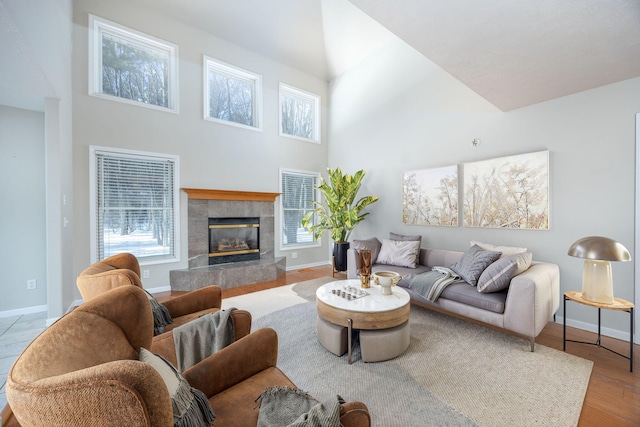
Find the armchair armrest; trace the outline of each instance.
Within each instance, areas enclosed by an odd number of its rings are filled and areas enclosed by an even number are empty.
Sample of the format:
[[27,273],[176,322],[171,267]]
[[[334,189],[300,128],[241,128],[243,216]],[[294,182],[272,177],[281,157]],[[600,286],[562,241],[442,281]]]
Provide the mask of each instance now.
[[2,410],[0,417],[2,427],[20,427],[20,425],[13,414],[8,402]]
[[151,365],[135,360],[117,360],[56,376],[45,378],[30,382],[20,382],[14,381],[10,372],[7,383],[7,397],[20,423],[25,426],[76,425],[98,425],[107,423],[114,425],[173,426],[173,417],[170,398],[163,379]]
[[345,427],[369,427],[371,423],[370,416],[367,406],[361,402],[353,401],[351,402],[346,402],[341,406],[340,415],[340,423]]
[[[176,349],[172,330],[166,332],[153,337],[152,345],[150,350],[155,353],[159,354],[175,366],[177,365]],[[231,316],[234,326],[234,341],[237,341],[246,336],[250,333],[252,319],[251,315],[248,311],[236,309],[231,312]]]
[[222,300],[221,289],[216,286],[207,286],[207,287],[195,290],[171,299],[162,302],[163,304],[168,310],[173,319],[178,317],[199,311],[214,308],[220,308]]
[[183,372],[185,379],[195,388],[201,391],[209,398],[230,387],[268,368],[276,366],[278,351],[278,339],[275,330],[267,327],[253,332]]

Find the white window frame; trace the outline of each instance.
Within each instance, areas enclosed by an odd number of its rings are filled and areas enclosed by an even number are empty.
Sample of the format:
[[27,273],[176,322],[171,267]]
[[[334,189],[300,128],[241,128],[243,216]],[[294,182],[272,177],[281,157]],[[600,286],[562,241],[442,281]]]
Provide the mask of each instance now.
[[[320,144],[321,142],[321,98],[319,95],[311,93],[287,84],[280,82],[279,87],[279,136]],[[314,133],[313,138],[306,138],[289,134],[283,132],[283,125],[282,106],[284,98],[287,95],[298,98],[302,98],[308,101],[314,102]]]
[[[178,89],[179,85],[178,68],[178,46],[172,43],[121,25],[97,16],[89,14],[89,72],[88,76],[89,88],[89,95],[97,97],[167,112],[178,113]],[[103,58],[102,51],[102,38],[103,32],[127,40],[133,43],[140,44],[153,50],[167,52],[169,59],[168,107],[159,106],[104,93],[102,85]]]
[[[279,186],[281,195],[280,198],[280,216],[279,239],[279,246],[281,251],[317,247],[321,246],[321,242],[312,236],[311,235],[312,241],[308,243],[284,244],[284,215],[285,211],[284,206],[284,202],[285,198],[284,191],[282,184],[284,174],[301,175],[315,178],[316,185],[320,185],[321,174],[317,172],[283,168],[279,168]],[[314,201],[320,201],[321,193],[317,188],[314,188]]]
[[173,255],[146,257],[138,257],[140,265],[151,265],[178,262],[180,261],[180,186],[179,182],[180,172],[180,164],[178,155],[165,154],[130,150],[117,148],[96,146],[90,146],[90,175],[89,179],[90,191],[90,247],[91,263],[99,262],[97,247],[98,242],[97,211],[97,167],[96,160],[98,154],[103,154],[124,157],[143,159],[164,160],[173,162],[174,166],[173,199],[173,230],[174,234],[173,243]]
[[[263,96],[262,77],[261,75],[211,57],[203,54],[203,86],[204,90],[203,97],[203,116],[204,120],[256,131],[262,131],[263,115]],[[252,81],[254,86],[254,97],[252,100],[252,106],[253,112],[254,124],[253,126],[209,116],[209,99],[210,95],[209,72],[211,71],[226,74],[239,79]]]

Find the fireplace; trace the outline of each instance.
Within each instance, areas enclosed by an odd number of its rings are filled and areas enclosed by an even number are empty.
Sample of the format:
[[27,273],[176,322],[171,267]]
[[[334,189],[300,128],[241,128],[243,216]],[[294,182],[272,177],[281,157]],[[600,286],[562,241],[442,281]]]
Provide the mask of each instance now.
[[208,222],[209,234],[209,265],[213,265],[254,260],[260,260],[260,217],[249,217],[247,218],[209,218]]

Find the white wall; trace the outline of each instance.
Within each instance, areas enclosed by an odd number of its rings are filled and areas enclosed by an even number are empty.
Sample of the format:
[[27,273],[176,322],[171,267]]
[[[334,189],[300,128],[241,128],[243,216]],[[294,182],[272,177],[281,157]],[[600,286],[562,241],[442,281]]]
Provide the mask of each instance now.
[[[44,279],[38,281],[38,292],[33,291],[13,297],[15,291],[13,282],[0,281],[0,299],[8,304],[0,308],[0,315],[6,315],[23,308],[38,308],[46,307],[50,318],[60,316],[68,306],[73,294],[69,285],[74,282],[71,265],[72,242],[71,227],[63,227],[63,217],[72,222],[72,215],[71,120],[71,28],[71,0],[59,0],[32,2],[16,0],[3,0],[2,4],[15,28],[0,36],[12,39],[20,61],[13,61],[0,71],[0,78],[7,78],[2,74],[5,70],[11,76],[20,75],[17,81],[8,80],[13,86],[10,99],[0,99],[0,105],[24,105],[35,106],[44,117],[39,125],[44,127],[41,137],[43,159],[40,164],[44,191],[42,195],[42,216],[46,216],[45,231],[41,233],[39,242],[40,250],[46,250],[46,259],[33,259],[29,264],[17,263],[9,266],[10,274],[20,278],[31,277],[34,272],[46,271]],[[13,238],[6,240],[8,247],[19,246],[20,241]],[[28,199],[30,190],[24,188],[20,198]],[[42,295],[46,295],[46,306],[42,306]],[[63,205],[63,194],[68,202]],[[21,283],[19,288],[27,288]]]
[[[0,236],[2,236],[0,247],[0,312],[33,306],[44,306],[47,302],[45,203],[45,152],[44,113],[0,106],[0,201]],[[37,287],[33,290],[27,290],[26,281],[31,279],[37,280]]]
[[[152,9],[142,9],[123,1],[76,0],[74,4],[74,83],[73,92],[74,124],[73,135],[74,147],[75,247],[74,266],[77,274],[90,263],[89,248],[89,145],[114,147],[179,155],[181,167],[180,187],[271,192],[279,192],[279,167],[324,172],[327,164],[326,123],[327,83],[307,74],[157,13]],[[167,113],[89,96],[87,79],[88,67],[87,25],[90,13],[179,45],[179,114]],[[262,75],[264,91],[263,104],[263,132],[254,131],[203,120],[203,55],[210,56]],[[278,86],[280,81],[322,96],[323,124],[322,145],[280,137],[278,133]],[[187,268],[187,219],[186,196],[183,192],[181,203],[181,262],[149,266],[150,278],[145,280],[145,287],[169,286],[169,270]],[[302,250],[297,248],[298,258],[292,261],[289,250],[285,252],[288,267],[328,261],[326,241],[322,247]]]
[[[391,232],[423,235],[423,246],[465,251],[472,239],[498,244],[524,246],[532,250],[535,260],[553,262],[561,267],[561,292],[581,289],[582,260],[567,256],[568,247],[577,239],[591,235],[604,235],[620,241],[633,253],[634,239],[635,113],[640,110],[640,79],[630,80],[506,113],[500,112],[401,41],[395,41],[360,65],[330,83],[329,164],[352,172],[363,167],[368,172],[362,191],[380,196],[380,201],[370,208],[371,215],[354,231],[353,238],[385,237]],[[550,153],[550,231],[542,231],[410,226],[401,223],[401,174],[405,171],[443,166],[549,149]],[[617,297],[634,301],[634,262],[613,264],[614,288]],[[628,313],[603,311],[603,324],[609,333],[628,339]],[[568,307],[570,324],[585,327],[597,322],[597,311],[574,304]],[[477,137],[483,142],[477,147],[472,147],[470,141]],[[563,316],[561,305],[558,316]]]

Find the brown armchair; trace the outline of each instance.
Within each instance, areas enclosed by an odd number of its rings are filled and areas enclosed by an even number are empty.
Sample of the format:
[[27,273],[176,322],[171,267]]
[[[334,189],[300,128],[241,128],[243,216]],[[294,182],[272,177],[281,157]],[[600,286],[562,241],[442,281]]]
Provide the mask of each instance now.
[[[132,285],[144,288],[140,279],[140,268],[137,258],[128,252],[109,257],[90,266],[80,273],[77,279],[77,285],[84,300],[87,301],[113,288],[125,285]],[[173,323],[164,327],[165,332],[169,331],[198,317],[203,314],[220,311],[222,300],[221,288],[214,286],[209,286],[204,288],[189,292],[174,298],[162,302],[173,319]],[[244,311],[243,316],[249,316],[249,329],[250,327],[250,315]],[[234,317],[234,326],[238,327],[235,316]],[[250,331],[246,330],[242,337]]]
[[[7,377],[6,393],[9,404],[2,412],[7,417],[6,426],[107,426],[116,425],[139,426],[173,426],[172,405],[167,389],[160,375],[150,365],[138,361],[140,347],[148,348],[152,345],[153,323],[150,306],[146,294],[136,286],[123,286],[105,293],[89,301],[58,320],[33,341],[16,360]],[[204,392],[217,416],[214,426],[256,426],[258,411],[255,400],[267,386],[294,384],[276,367],[277,353],[277,334],[271,329],[261,329],[239,340],[182,373],[190,385]],[[349,402],[342,407],[341,421],[346,427],[371,425],[366,405],[358,402]]]

